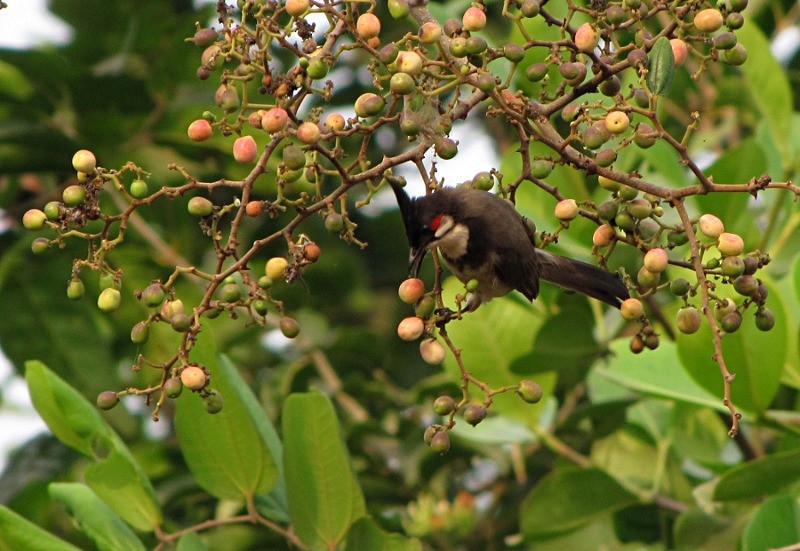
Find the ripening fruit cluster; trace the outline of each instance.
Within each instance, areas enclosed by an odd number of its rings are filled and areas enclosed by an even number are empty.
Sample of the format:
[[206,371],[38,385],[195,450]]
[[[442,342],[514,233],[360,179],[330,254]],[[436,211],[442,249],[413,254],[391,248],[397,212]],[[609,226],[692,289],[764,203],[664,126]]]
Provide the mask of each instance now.
[[440,365],[446,357],[445,347],[434,337],[430,335],[431,329],[426,323],[434,313],[435,303],[433,296],[425,293],[424,283],[419,278],[409,278],[401,283],[398,289],[398,295],[402,302],[414,305],[415,315],[402,319],[398,326],[397,333],[402,340],[409,341],[416,341],[424,335],[429,335],[420,342],[419,348],[422,359],[430,365]]

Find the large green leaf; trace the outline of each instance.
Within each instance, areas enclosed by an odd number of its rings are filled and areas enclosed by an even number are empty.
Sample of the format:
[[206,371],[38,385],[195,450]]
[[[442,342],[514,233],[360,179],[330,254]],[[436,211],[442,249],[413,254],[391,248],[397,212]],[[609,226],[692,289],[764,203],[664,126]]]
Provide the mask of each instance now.
[[0,505],[0,549],[11,551],[80,551],[79,549],[49,533],[5,506]]
[[779,495],[771,497],[761,505],[746,528],[742,541],[742,551],[766,551],[796,544],[800,539],[800,508],[795,497],[788,495]]
[[303,542],[312,548],[335,549],[343,539],[354,522],[365,515],[364,498],[351,466],[349,456],[342,439],[334,410],[328,398],[324,394],[291,394],[286,400],[282,421],[284,440],[284,462],[289,510],[294,529]]
[[363,517],[354,523],[348,532],[347,539],[346,551],[360,551],[364,550],[377,551],[422,551],[423,547],[419,540],[406,538],[400,534],[393,534],[383,531],[370,517]]
[[64,504],[80,528],[96,545],[100,551],[132,551],[145,550],[144,546],[134,533],[115,512],[110,509],[105,503],[86,486],[76,483],[53,483],[48,486],[48,492],[53,499]]
[[520,524],[522,533],[529,539],[543,539],[580,528],[602,515],[619,510],[637,502],[637,498],[604,471],[594,468],[583,470],[572,468],[561,468],[548,475],[533,488],[522,504]]
[[[728,369],[736,378],[731,384],[731,398],[737,408],[752,412],[762,412],[769,406],[779,387],[786,356],[787,328],[785,309],[779,292],[766,280],[769,291],[768,307],[775,313],[776,324],[772,330],[766,332],[756,329],[752,307],[747,311],[741,326],[735,333],[726,334],[722,339],[723,356]],[[721,399],[723,392],[722,376],[718,365],[713,359],[714,352],[712,331],[704,319],[700,330],[692,335],[679,335],[678,340],[678,351],[681,362],[688,373],[698,384]]]
[[721,501],[751,499],[775,493],[800,479],[800,449],[773,454],[735,466],[721,476],[715,487],[713,496],[714,500]]
[[748,61],[741,66],[747,88],[766,122],[775,143],[781,153],[785,165],[790,162],[789,138],[792,112],[792,90],[785,71],[773,56],[769,42],[757,25],[746,25],[736,32],[739,43],[746,47],[748,54]]
[[208,334],[193,348],[193,359],[207,367],[211,374],[211,385],[223,395],[224,407],[220,413],[211,415],[206,412],[198,395],[186,393],[177,401],[175,425],[183,455],[198,484],[211,494],[222,499],[241,500],[269,490],[274,487],[278,477],[278,466],[272,450],[279,451],[280,447],[269,421],[249,388],[229,360],[218,360]]
[[181,536],[176,547],[176,551],[208,551],[208,547],[199,535],[195,532],[187,532]]

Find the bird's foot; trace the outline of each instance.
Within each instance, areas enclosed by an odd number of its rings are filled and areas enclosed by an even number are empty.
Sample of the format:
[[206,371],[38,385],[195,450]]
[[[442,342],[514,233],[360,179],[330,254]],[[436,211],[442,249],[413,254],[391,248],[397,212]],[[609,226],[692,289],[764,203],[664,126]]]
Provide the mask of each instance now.
[[461,311],[454,311],[446,307],[434,309],[434,315],[437,318],[436,325],[441,326],[447,323],[453,319],[461,319]]

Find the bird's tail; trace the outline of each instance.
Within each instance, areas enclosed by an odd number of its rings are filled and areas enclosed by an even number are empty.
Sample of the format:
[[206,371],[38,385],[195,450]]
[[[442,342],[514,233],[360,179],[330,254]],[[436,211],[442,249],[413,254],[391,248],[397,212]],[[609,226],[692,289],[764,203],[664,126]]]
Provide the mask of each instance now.
[[622,301],[630,297],[628,290],[619,276],[587,263],[537,249],[537,253],[541,270],[540,278],[569,290],[574,291],[599,300],[618,308]]

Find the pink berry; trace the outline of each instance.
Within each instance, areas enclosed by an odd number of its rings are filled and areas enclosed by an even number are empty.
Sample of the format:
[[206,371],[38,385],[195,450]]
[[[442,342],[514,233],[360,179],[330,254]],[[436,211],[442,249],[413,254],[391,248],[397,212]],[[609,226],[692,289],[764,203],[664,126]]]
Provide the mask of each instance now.
[[190,124],[187,131],[189,138],[194,141],[201,142],[210,138],[213,133],[213,129],[209,121],[202,119],[197,119]]
[[256,143],[252,136],[243,136],[235,140],[233,147],[233,155],[236,161],[242,163],[252,163],[257,158],[258,152],[258,148]]

